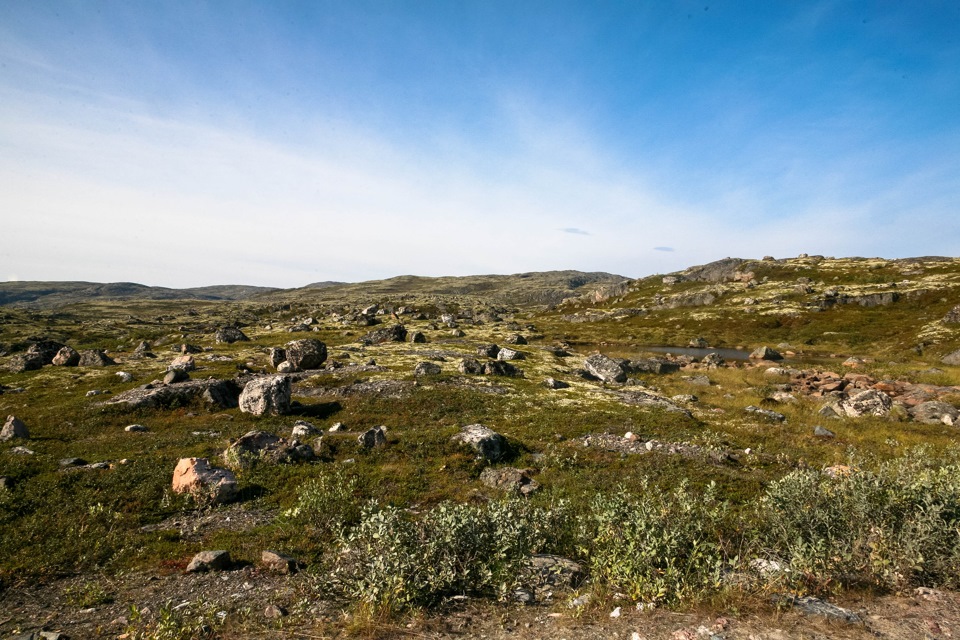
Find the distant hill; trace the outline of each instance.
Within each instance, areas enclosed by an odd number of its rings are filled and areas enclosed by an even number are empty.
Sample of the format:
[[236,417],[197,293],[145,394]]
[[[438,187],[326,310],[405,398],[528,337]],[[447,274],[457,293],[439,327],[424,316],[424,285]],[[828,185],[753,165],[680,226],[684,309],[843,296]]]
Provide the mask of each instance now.
[[315,283],[302,288],[277,291],[259,298],[264,300],[330,302],[341,300],[369,299],[373,303],[385,298],[407,296],[481,297],[489,301],[508,304],[554,305],[566,299],[593,294],[599,290],[618,287],[629,280],[623,276],[602,272],[564,271],[533,272],[504,275],[491,275],[428,277],[406,275],[380,280],[357,283]]
[[275,288],[240,285],[221,285],[182,289],[155,287],[134,283],[47,282],[29,281],[0,283],[0,305],[42,308],[49,308],[69,304],[94,300],[198,300],[217,301],[244,300],[255,295],[277,291]]

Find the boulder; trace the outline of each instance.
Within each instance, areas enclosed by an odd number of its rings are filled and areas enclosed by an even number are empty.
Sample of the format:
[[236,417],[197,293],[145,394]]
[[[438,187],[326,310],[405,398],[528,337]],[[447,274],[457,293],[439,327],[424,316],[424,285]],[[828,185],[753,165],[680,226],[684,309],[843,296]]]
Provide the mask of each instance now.
[[25,353],[12,356],[7,364],[7,370],[13,373],[20,373],[28,371],[38,370],[42,368],[44,363],[42,358],[39,354],[33,353]]
[[187,566],[186,571],[187,573],[214,571],[230,569],[232,562],[229,552],[225,550],[212,550],[210,551],[203,551],[195,555]]
[[279,347],[275,347],[269,349],[269,359],[271,367],[277,368],[281,363],[285,362],[287,358],[285,349]]
[[249,338],[238,328],[234,326],[226,326],[218,329],[215,333],[214,337],[216,343],[220,344],[224,343],[229,344],[241,341],[249,341]]
[[518,334],[510,334],[503,340],[508,344],[520,345],[524,345],[528,344],[527,340],[522,336]]
[[53,360],[60,350],[67,345],[53,340],[40,340],[30,345],[26,353],[39,356],[43,365],[52,364]]
[[240,390],[236,383],[230,380],[217,380],[212,378],[205,380],[190,380],[171,385],[147,384],[119,393],[105,404],[124,404],[133,409],[171,407],[182,406],[199,397],[208,403],[223,408],[236,407]]
[[291,387],[290,377],[284,375],[259,377],[247,383],[239,397],[240,411],[258,416],[263,415],[280,415],[288,413],[290,409]]
[[281,574],[288,574],[295,573],[297,569],[297,562],[293,557],[271,550],[264,550],[261,555],[261,564],[263,568],[271,572]]
[[149,343],[145,341],[141,341],[134,350],[131,354],[133,358],[154,358],[157,356],[151,352],[151,347]]
[[294,371],[301,371],[311,369],[317,369],[321,367],[327,358],[327,349],[326,344],[316,339],[302,339],[289,342],[285,345],[286,361],[290,363]]
[[204,458],[183,458],[178,463],[173,473],[172,488],[173,493],[189,493],[200,500],[214,504],[226,503],[236,497],[238,490],[236,478],[230,470],[210,466],[209,461]]
[[363,433],[358,437],[358,441],[361,447],[365,449],[369,449],[386,446],[386,427],[381,425],[370,429]]
[[814,435],[819,437],[830,438],[835,437],[835,434],[831,431],[821,426],[818,425],[814,427]]
[[132,424],[125,427],[125,432],[136,433],[142,433],[150,431],[147,427],[141,424]]
[[80,352],[79,366],[84,367],[100,367],[116,365],[116,362],[106,354],[103,350],[95,349],[85,350]]
[[360,338],[360,342],[366,345],[374,345],[389,342],[404,342],[407,335],[407,330],[402,324],[396,324],[391,326],[372,331]]
[[494,360],[484,363],[483,368],[483,373],[487,375],[492,375],[512,377],[523,377],[523,371],[506,361]]
[[712,368],[721,367],[725,365],[725,359],[717,353],[713,352],[708,354],[701,360],[702,364]]
[[57,353],[52,360],[52,364],[56,366],[67,366],[71,367],[78,366],[80,359],[80,354],[72,348],[68,346],[63,346]]
[[184,355],[193,354],[197,354],[202,353],[203,349],[198,346],[184,343],[179,345],[179,352]]
[[182,355],[172,360],[168,367],[168,371],[172,371],[177,370],[187,372],[195,370],[196,366],[194,356],[186,354],[188,355]]
[[298,420],[294,424],[291,433],[291,437],[300,440],[304,440],[312,436],[318,435],[322,433],[322,431],[314,425],[306,421]]
[[469,446],[482,458],[493,463],[506,457],[508,447],[506,439],[500,434],[480,424],[474,424],[463,427],[461,431],[452,438],[453,442]]
[[783,359],[783,356],[775,350],[767,346],[761,346],[754,350],[749,356],[750,359],[755,359],[769,361],[778,361]]
[[525,355],[521,352],[510,348],[505,347],[501,348],[497,354],[497,359],[503,361],[520,360],[525,359]]
[[878,416],[882,417],[889,415],[892,405],[892,399],[884,392],[872,389],[867,389],[856,394],[840,402],[839,407],[847,417],[860,417],[865,415]]
[[942,320],[943,323],[952,324],[960,324],[960,305],[956,305],[948,312]]
[[646,358],[648,359],[633,360],[629,362],[629,366],[630,370],[643,373],[666,374],[676,372],[680,370],[680,364],[659,358]]
[[764,418],[776,422],[784,422],[787,418],[782,414],[771,410],[763,409],[752,405],[746,407],[744,411]]
[[945,356],[941,359],[941,362],[948,365],[956,366],[960,366],[960,349]]
[[272,464],[310,460],[314,458],[313,449],[306,445],[301,445],[297,440],[289,441],[266,431],[251,431],[232,441],[223,454],[223,459],[231,466],[237,468],[246,468],[261,462]]
[[477,347],[477,355],[483,357],[496,358],[501,348],[495,344],[482,344]]
[[414,375],[419,376],[439,375],[442,369],[437,363],[423,361],[416,364],[414,370]]
[[458,371],[463,374],[481,374],[483,371],[483,367],[475,358],[463,358],[458,365]]
[[540,489],[540,485],[529,476],[530,471],[509,467],[496,468],[488,467],[481,472],[480,481],[489,487],[510,493],[519,493],[526,496],[531,494]]
[[574,561],[560,556],[545,554],[535,554],[530,557],[529,563],[522,575],[522,581],[538,589],[543,587],[567,589],[574,589],[579,587],[587,575],[581,565]]
[[928,401],[919,404],[909,410],[909,412],[916,421],[926,424],[939,424],[941,423],[951,425],[955,424],[960,413],[954,406],[948,403],[940,401]]
[[605,382],[611,382],[622,383],[626,381],[627,377],[627,372],[623,365],[617,361],[602,354],[595,354],[588,357],[584,363],[584,367],[588,373]]
[[166,372],[163,379],[163,383],[167,385],[183,382],[189,380],[189,375],[186,370],[180,369],[171,369]]
[[561,381],[555,379],[551,377],[547,377],[543,382],[543,386],[549,389],[563,389],[571,387],[568,383]]
[[15,438],[25,439],[29,439],[29,432],[26,426],[23,422],[13,415],[9,415],[0,433],[0,441],[5,442]]
[[411,343],[426,343],[427,341],[426,337],[421,331],[416,331],[410,334],[410,339],[409,339]]

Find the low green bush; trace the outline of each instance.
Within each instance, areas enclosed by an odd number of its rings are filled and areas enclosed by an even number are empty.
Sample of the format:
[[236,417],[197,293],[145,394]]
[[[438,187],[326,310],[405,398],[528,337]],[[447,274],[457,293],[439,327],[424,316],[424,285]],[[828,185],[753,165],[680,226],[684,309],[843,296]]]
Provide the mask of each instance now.
[[960,582],[960,466],[955,463],[942,465],[929,462],[926,451],[921,449],[899,459],[881,464],[873,471],[860,469],[835,477],[813,470],[795,471],[770,486],[759,504],[765,526],[760,533],[762,547],[773,557],[785,562],[789,569],[784,577],[794,587],[820,591],[836,586],[873,585],[884,589],[899,590],[913,586],[957,587]]
[[724,572],[735,560],[729,557],[728,548],[732,545],[725,531],[728,505],[717,498],[715,485],[711,484],[702,493],[693,491],[684,483],[671,492],[661,492],[644,483],[641,494],[629,494],[619,491],[595,497],[582,529],[583,553],[588,559],[593,580],[614,590],[623,592],[636,601],[655,603],[672,603],[695,600],[721,586]]

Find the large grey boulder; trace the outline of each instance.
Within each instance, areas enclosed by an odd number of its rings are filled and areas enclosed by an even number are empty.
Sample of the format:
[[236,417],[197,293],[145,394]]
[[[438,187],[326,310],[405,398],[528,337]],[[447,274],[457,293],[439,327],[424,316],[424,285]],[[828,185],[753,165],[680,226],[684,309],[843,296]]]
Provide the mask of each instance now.
[[302,444],[295,440],[291,441],[264,431],[251,431],[232,441],[223,454],[223,458],[228,465],[235,468],[246,468],[262,462],[271,464],[312,460],[314,456],[313,450],[310,446]]
[[680,370],[680,364],[657,358],[645,358],[647,359],[631,360],[629,364],[630,369],[636,372],[659,374],[666,374],[676,372]]
[[951,425],[955,424],[960,413],[954,406],[948,403],[940,401],[928,401],[917,405],[908,411],[916,421],[926,424],[938,424],[942,423]]
[[106,404],[122,404],[132,409],[183,406],[198,397],[210,404],[223,408],[237,407],[237,401],[240,390],[237,384],[230,380],[217,380],[212,378],[205,380],[190,380],[172,384],[157,385],[150,383],[115,395]]
[[249,339],[239,328],[232,326],[226,326],[218,329],[214,335],[216,343],[224,343],[229,344],[240,341],[249,341]]
[[500,434],[480,424],[473,424],[463,427],[461,431],[452,438],[454,442],[471,447],[479,456],[491,462],[495,462],[505,457],[508,447],[506,439]]
[[407,335],[407,330],[402,324],[396,324],[391,326],[372,331],[361,337],[360,342],[367,345],[373,345],[388,342],[404,342]]
[[960,349],[945,356],[941,359],[941,362],[948,365],[956,366],[960,366]]
[[29,439],[29,433],[25,424],[13,415],[9,415],[0,433],[0,441],[5,442],[15,438]]
[[475,358],[467,357],[462,359],[458,365],[458,371],[463,374],[481,374],[483,371],[483,367]]
[[523,371],[510,363],[510,362],[498,360],[494,360],[483,363],[483,374],[490,375],[513,377],[523,377]]
[[414,368],[414,375],[419,377],[422,376],[428,376],[439,375],[442,370],[440,365],[432,362],[424,361],[416,364]]
[[116,362],[106,354],[103,350],[95,349],[85,350],[80,352],[79,366],[84,367],[99,367],[116,365]]
[[381,425],[370,429],[359,435],[358,442],[362,448],[367,449],[379,448],[385,446],[387,442],[386,437],[386,427]]
[[520,360],[525,359],[525,355],[521,352],[507,347],[502,347],[497,354],[497,359],[503,361]]
[[255,415],[280,415],[288,413],[290,408],[291,390],[290,377],[283,375],[259,377],[247,383],[239,397],[239,408],[243,412]]
[[178,463],[173,473],[172,488],[173,493],[188,493],[205,503],[214,504],[220,504],[231,500],[236,497],[238,490],[236,478],[232,472],[228,470],[211,466],[206,458],[182,458]]
[[28,371],[38,370],[42,368],[44,363],[42,358],[39,354],[33,353],[25,353],[12,356],[7,364],[7,370],[13,373],[20,373]]
[[290,363],[294,371],[301,371],[309,369],[316,369],[321,367],[327,358],[327,349],[326,344],[316,339],[302,339],[289,342],[285,345],[286,361]]
[[595,354],[588,357],[584,363],[584,367],[587,372],[605,382],[614,382],[621,383],[626,381],[627,377],[627,372],[623,365],[608,356],[601,354]]
[[285,349],[280,347],[275,347],[269,349],[269,360],[272,367],[277,368],[282,363],[286,361],[287,357]]
[[53,340],[41,340],[32,344],[27,350],[26,354],[34,354],[40,357],[43,364],[52,364],[54,358],[61,349],[67,345]]
[[889,415],[892,405],[892,399],[884,392],[872,389],[868,389],[860,392],[840,402],[839,407],[847,417],[860,417],[866,415],[883,417]]
[[477,347],[477,355],[492,358],[496,358],[500,350],[500,346],[490,343],[492,344],[482,344]]

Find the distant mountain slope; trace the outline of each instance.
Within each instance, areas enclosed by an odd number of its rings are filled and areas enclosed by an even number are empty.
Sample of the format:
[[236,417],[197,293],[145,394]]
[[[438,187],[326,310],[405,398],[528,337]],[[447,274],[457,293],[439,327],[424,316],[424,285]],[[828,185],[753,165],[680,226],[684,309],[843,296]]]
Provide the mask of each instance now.
[[365,298],[373,302],[392,296],[419,296],[482,297],[488,300],[510,304],[556,304],[568,298],[592,294],[598,290],[618,286],[628,281],[626,277],[609,273],[566,270],[562,271],[534,272],[505,275],[491,275],[428,277],[405,275],[382,280],[353,283],[316,283],[303,288],[278,291],[258,298],[264,300],[302,301],[306,300],[318,302]]
[[25,281],[0,283],[0,305],[47,308],[97,299],[104,300],[121,300],[128,299],[151,300],[207,300],[211,301],[242,300],[258,294],[267,293],[277,290],[273,288],[242,285],[222,285],[182,289],[174,289],[162,287],[153,287],[135,283],[46,282]]

